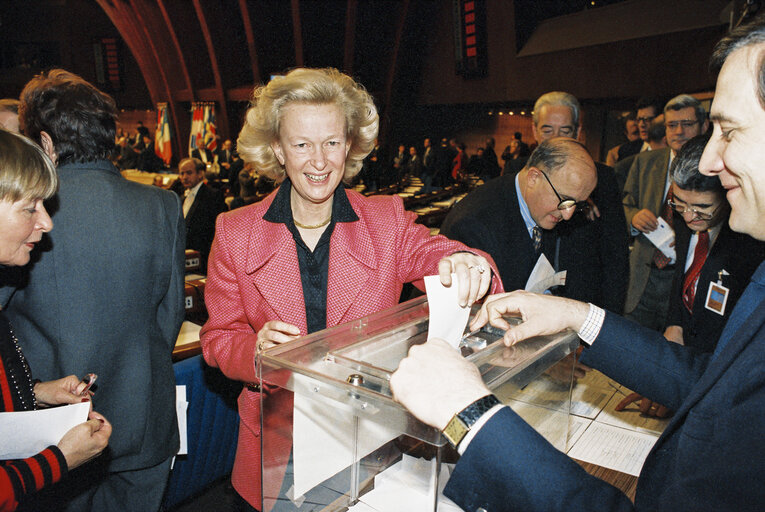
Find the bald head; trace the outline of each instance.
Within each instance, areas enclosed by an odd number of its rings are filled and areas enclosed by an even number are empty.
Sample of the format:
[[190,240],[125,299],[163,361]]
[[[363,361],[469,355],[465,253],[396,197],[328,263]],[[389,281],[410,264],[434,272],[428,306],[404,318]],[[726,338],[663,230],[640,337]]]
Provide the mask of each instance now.
[[589,197],[597,182],[597,172],[593,161],[583,144],[571,138],[554,138],[542,142],[533,152],[526,166],[519,174],[522,195],[536,224],[545,229],[552,229],[561,220],[569,220],[576,210],[574,207],[559,210],[559,206],[563,201],[573,200],[580,204]]

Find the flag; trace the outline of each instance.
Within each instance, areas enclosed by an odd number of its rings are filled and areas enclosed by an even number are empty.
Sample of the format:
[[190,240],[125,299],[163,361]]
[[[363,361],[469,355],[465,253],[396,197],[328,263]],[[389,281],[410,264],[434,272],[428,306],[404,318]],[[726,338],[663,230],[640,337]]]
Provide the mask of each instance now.
[[198,136],[203,136],[204,121],[204,105],[200,103],[192,103],[192,122],[190,131],[189,146],[189,157],[194,149],[196,149],[196,141]]
[[205,146],[210,150],[214,152],[217,147],[216,118],[215,117],[214,104],[209,104],[205,106],[204,137]]
[[158,157],[163,160],[166,165],[169,165],[172,157],[171,138],[170,126],[168,117],[167,104],[165,103],[158,104],[157,124],[155,134],[155,152]]

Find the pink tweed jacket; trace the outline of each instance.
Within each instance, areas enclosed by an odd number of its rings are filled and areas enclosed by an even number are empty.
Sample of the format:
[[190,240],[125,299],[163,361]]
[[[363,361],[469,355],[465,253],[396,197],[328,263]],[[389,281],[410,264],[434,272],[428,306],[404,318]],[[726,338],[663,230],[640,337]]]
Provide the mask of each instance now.
[[[205,360],[212,366],[220,368],[229,378],[245,382],[255,382],[256,332],[269,320],[279,320],[299,326],[302,335],[307,334],[305,308],[295,243],[286,225],[262,220],[275,196],[275,192],[261,202],[219,215],[209,260],[205,299],[209,317],[201,332],[201,343]],[[428,228],[414,223],[416,215],[405,210],[399,197],[391,196],[366,197],[348,189],[347,195],[359,221],[336,224],[331,238],[327,291],[327,328],[397,305],[404,283],[420,281],[424,275],[437,274],[440,258],[469,248],[442,236],[430,236]],[[260,394],[245,388],[239,397],[240,431],[232,481],[236,491],[257,509],[261,506],[260,475]],[[292,400],[279,390],[280,409],[283,413],[281,428],[288,422],[287,432],[291,432]],[[284,436],[284,456],[275,461],[264,461],[265,467],[285,465],[290,451],[291,433]],[[469,249],[490,261],[494,275],[491,294],[503,291],[496,267],[491,257],[480,251]],[[268,396],[269,402],[278,397]]]

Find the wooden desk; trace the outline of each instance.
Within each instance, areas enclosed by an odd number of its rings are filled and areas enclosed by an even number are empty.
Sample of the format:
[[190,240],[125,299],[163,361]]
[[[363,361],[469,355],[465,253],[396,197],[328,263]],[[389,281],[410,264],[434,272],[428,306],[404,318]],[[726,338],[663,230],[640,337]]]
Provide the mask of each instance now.
[[576,459],[572,459],[585,469],[588,473],[616,487],[624,492],[628,496],[630,500],[634,502],[637,482],[638,478],[634,476],[590,463],[580,461]]

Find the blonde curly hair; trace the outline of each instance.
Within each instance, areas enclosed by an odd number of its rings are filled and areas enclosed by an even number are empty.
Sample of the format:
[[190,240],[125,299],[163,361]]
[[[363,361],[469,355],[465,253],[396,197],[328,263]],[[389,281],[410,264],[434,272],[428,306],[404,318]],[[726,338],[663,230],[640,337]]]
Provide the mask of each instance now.
[[237,151],[243,159],[269,178],[279,182],[285,178],[285,168],[279,163],[271,145],[278,137],[284,107],[293,102],[308,104],[334,104],[341,108],[346,120],[346,136],[351,144],[345,164],[344,181],[348,182],[360,171],[363,160],[372,150],[378,131],[379,117],[372,98],[362,85],[356,82],[349,76],[333,68],[316,69],[308,68],[296,68],[285,75],[273,78],[267,85],[256,87],[237,142]]

